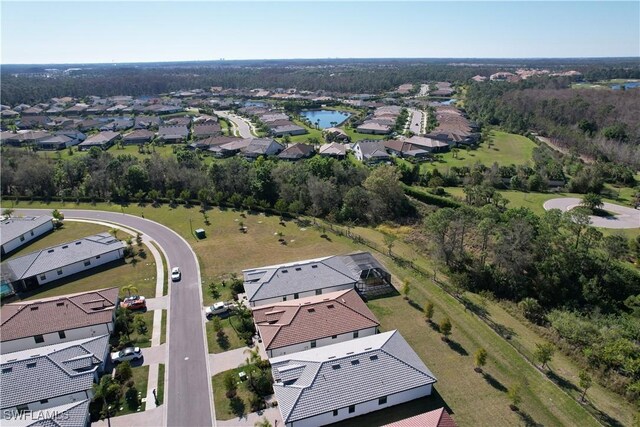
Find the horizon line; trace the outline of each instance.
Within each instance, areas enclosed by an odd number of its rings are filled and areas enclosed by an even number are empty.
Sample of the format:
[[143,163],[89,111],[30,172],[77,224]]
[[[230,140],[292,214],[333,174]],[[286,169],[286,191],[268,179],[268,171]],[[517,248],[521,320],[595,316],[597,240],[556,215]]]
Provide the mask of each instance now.
[[492,60],[560,60],[564,59],[568,60],[611,59],[638,59],[640,62],[640,55],[636,56],[542,56],[520,57],[326,57],[322,58],[316,57],[302,58],[256,58],[234,59],[218,58],[220,59],[195,59],[189,60],[185,59],[173,60],[126,61],[96,62],[62,62],[4,63],[0,62],[0,67],[5,66],[32,66],[55,65],[117,65],[140,64],[162,64],[181,63],[204,62],[233,62],[256,61],[320,61],[349,60],[481,60],[485,61]]

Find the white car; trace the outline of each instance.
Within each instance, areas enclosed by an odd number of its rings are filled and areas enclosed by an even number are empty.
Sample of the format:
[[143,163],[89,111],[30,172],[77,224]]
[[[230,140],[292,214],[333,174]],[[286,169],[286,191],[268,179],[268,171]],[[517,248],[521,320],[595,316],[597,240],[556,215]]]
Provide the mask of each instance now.
[[127,347],[117,352],[111,353],[111,358],[114,364],[117,364],[126,361],[130,361],[139,359],[143,357],[140,347]]
[[228,312],[229,308],[229,306],[223,302],[218,302],[213,305],[206,308],[205,312],[206,318],[210,320],[212,317],[217,315],[221,315]]
[[179,281],[181,278],[181,273],[178,267],[174,267],[171,271],[171,277],[172,281]]

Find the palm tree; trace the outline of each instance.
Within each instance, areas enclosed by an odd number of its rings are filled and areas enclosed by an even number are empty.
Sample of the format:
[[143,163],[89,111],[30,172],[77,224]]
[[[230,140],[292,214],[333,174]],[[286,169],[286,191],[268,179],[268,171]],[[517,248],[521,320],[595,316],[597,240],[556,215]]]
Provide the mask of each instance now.
[[109,231],[110,234],[116,239],[117,239],[118,229],[116,228],[111,228]]
[[124,286],[120,289],[123,291],[127,291],[129,297],[130,295],[131,297],[132,293],[136,294],[138,293],[138,289],[135,285],[131,284]]
[[12,214],[14,213],[14,209],[8,208],[4,209],[3,208],[2,215],[8,217],[6,218],[11,218]]
[[245,360],[245,364],[248,366],[254,365],[262,360],[257,347],[253,349],[248,349],[244,350],[244,354],[247,354],[248,356]]

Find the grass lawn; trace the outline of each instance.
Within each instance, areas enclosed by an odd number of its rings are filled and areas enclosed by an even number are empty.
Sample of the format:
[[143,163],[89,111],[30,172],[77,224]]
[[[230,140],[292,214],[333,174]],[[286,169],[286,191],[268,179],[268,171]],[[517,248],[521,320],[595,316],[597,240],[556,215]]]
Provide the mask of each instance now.
[[468,151],[461,149],[457,154],[457,159],[451,151],[443,154],[442,155],[442,160],[437,162],[428,162],[422,163],[421,170],[431,170],[435,168],[442,170],[455,166],[459,167],[466,166],[470,167],[477,163],[481,163],[490,166],[495,162],[501,165],[520,164],[524,164],[532,159],[532,154],[536,144],[524,136],[498,131],[492,131],[493,145],[490,149],[487,143],[481,144],[477,149]]
[[[409,305],[400,296],[378,299],[368,303],[381,322],[384,330],[398,328],[403,335],[438,378],[437,391],[444,402],[452,410],[459,425],[515,425],[529,422],[510,410],[504,388],[516,383],[524,376],[529,384],[522,389],[523,403],[519,406],[534,422],[550,425],[597,425],[594,419],[576,402],[520,356],[508,343],[451,297],[429,280],[414,276],[377,252],[376,257],[388,267],[397,283],[406,277],[412,280],[411,298],[421,307],[428,298],[435,304],[435,321],[440,321],[446,312],[453,324],[452,347],[441,341],[440,336],[425,323],[422,313]],[[288,221],[285,226],[279,225],[277,216],[247,214],[245,219],[238,211],[213,209],[209,212],[210,226],[205,225],[201,214],[194,208],[162,206],[158,208],[145,207],[145,217],[162,223],[174,229],[192,245],[200,260],[204,282],[247,268],[352,251],[369,249],[355,244],[349,239],[329,233],[329,239],[320,238],[321,233],[312,227]],[[61,209],[79,207],[121,212],[120,205],[98,204],[94,205],[69,203],[65,205],[21,202],[15,208],[56,207]],[[486,379],[473,371],[473,354],[479,346],[489,351],[489,362],[485,369],[491,376]],[[214,378],[214,389],[218,418],[231,417],[220,376],[217,383]],[[392,250],[426,267],[432,262],[422,257],[408,245],[398,239]],[[383,248],[382,234],[374,230],[356,228],[360,232]],[[193,228],[205,228],[208,238],[198,241],[190,234],[189,218],[193,219]],[[142,208],[137,206],[123,207],[124,212],[139,215]],[[282,231],[288,243],[285,247],[277,242],[276,231]],[[208,323],[207,332],[210,349],[215,340],[213,329]],[[238,231],[238,221],[243,221],[248,230],[247,235]]]
[[165,370],[165,364],[159,364],[158,382],[158,386],[156,391],[157,395],[158,404],[161,405],[163,402],[164,396],[164,392]]
[[108,232],[109,228],[101,225],[95,224],[71,221],[65,221],[62,228],[55,229],[37,239],[30,242],[9,255],[6,259],[11,259],[28,254],[32,252],[78,239],[84,237],[104,232]]
[[160,344],[162,344],[166,342],[166,335],[167,315],[167,310],[163,308],[162,312],[161,323],[161,331]]
[[152,246],[153,245],[160,255],[164,273],[163,294],[161,295],[165,296],[168,295],[169,272],[164,254],[158,244],[154,242],[151,242]]
[[250,406],[249,402],[252,394],[245,386],[246,382],[240,382],[237,374],[245,369],[243,367],[219,373],[212,377],[212,385],[214,396],[214,401],[216,417],[219,420],[230,420],[238,417],[231,409],[229,400],[226,396],[226,390],[224,386],[224,378],[229,372],[238,380],[237,395],[244,402],[245,408],[245,413],[249,410]]
[[[138,152],[138,145],[126,145],[121,149],[116,146],[110,147],[107,151],[115,157],[122,154],[128,154],[140,159],[150,158],[154,152],[164,157],[168,157],[173,155],[173,146],[183,146],[186,144],[167,144],[162,146],[150,146],[151,154],[143,154]],[[74,147],[73,155],[70,155],[68,149],[56,151],[38,151],[39,154],[45,157],[56,159],[60,158],[65,159],[69,159],[78,156],[83,156],[87,155],[88,151],[76,151]]]
[[[569,197],[581,198],[585,195],[574,193],[533,193],[510,190],[500,190],[499,192],[509,201],[508,208],[526,207],[530,209],[538,215],[543,215],[545,211],[543,204],[548,200],[556,198]],[[605,235],[619,234],[631,239],[635,238],[640,232],[640,227],[639,228],[625,229],[597,228]],[[446,187],[445,190],[450,196],[464,200],[465,195],[462,187]],[[625,204],[620,200],[616,200],[603,197],[603,201],[618,204]],[[619,194],[626,194],[632,192],[632,189],[623,189]]]
[[132,284],[138,289],[138,293],[147,297],[154,297],[156,274],[155,262],[144,245],[147,255],[147,259],[139,259],[136,264],[131,263],[131,259],[115,261],[62,279],[38,288],[36,292],[25,295],[24,300],[33,300],[112,287],[121,287]]
[[[317,138],[320,142],[324,141],[322,134],[322,130],[314,129],[316,128],[311,128],[301,121],[297,120],[298,119],[293,119],[294,124],[305,128],[308,132],[308,134],[291,136],[290,138],[291,142],[307,142],[309,138],[313,138],[313,137]],[[283,141],[283,137],[278,140]]]
[[[522,319],[512,315],[502,304],[509,305],[516,309],[515,304],[508,302],[501,303],[487,300],[483,300],[487,311],[487,316],[496,323],[502,325],[512,331],[512,342],[531,359],[536,347],[536,343],[546,342],[535,330],[537,327],[531,325]],[[621,425],[633,425],[634,406],[614,393],[599,385],[594,381],[593,385],[588,389],[586,397],[596,407],[605,413],[615,417]],[[577,385],[579,381],[578,374],[580,370],[569,357],[557,350],[549,364],[552,378],[557,376],[559,385],[577,401],[581,395],[581,390],[567,384],[564,380]],[[465,295],[475,303],[479,304],[481,299],[478,295],[468,293]],[[604,418],[600,420],[606,425],[611,423]],[[598,416],[597,411],[593,411],[594,415]]]
[[383,135],[365,134],[356,132],[354,128],[349,127],[341,127],[349,137],[352,142],[356,142],[361,140],[370,139],[384,139],[387,135]]
[[208,344],[208,352],[216,354],[235,349],[241,348],[246,346],[246,343],[239,338],[235,330],[231,325],[230,318],[222,319],[223,330],[228,338],[229,345],[226,349],[221,347],[217,340],[217,335],[213,327],[213,322],[207,320],[206,327],[206,332]]
[[153,311],[147,311],[143,313],[139,312],[134,312],[134,315],[142,315],[147,327],[147,332],[144,334],[140,334],[134,330],[130,335],[131,340],[133,345],[144,348],[151,346],[151,341],[153,326]]
[[[139,366],[137,367],[132,367],[132,378],[141,398],[145,398],[147,390],[149,366]],[[116,416],[125,415],[139,411],[129,409],[125,399],[124,394],[126,391],[126,387],[122,386],[122,396],[118,406],[116,409]],[[140,407],[140,411],[145,411],[145,403],[141,403]]]

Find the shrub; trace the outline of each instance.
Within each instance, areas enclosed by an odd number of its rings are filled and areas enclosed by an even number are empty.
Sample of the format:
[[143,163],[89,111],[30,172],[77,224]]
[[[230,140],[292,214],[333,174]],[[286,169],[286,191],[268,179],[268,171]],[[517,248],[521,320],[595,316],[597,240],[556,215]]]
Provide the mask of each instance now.
[[123,361],[117,368],[114,376],[116,381],[123,384],[132,378],[132,369],[129,361]]
[[135,386],[128,388],[125,394],[125,399],[129,408],[133,410],[137,409],[140,405],[140,401],[138,396],[138,392],[137,388]]

